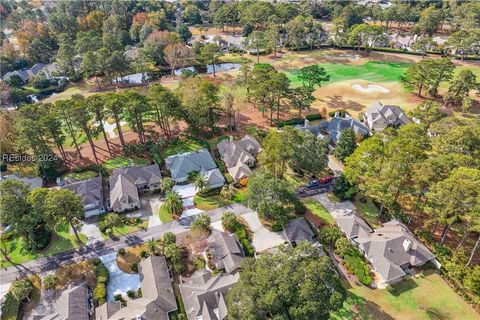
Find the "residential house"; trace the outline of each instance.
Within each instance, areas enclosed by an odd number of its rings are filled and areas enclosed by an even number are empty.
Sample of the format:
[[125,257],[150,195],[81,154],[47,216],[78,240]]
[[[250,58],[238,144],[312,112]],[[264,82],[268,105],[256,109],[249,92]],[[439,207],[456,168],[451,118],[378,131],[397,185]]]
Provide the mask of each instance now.
[[90,179],[81,181],[73,179],[71,180],[69,179],[65,180],[65,184],[61,187],[69,190],[73,192],[79,196],[82,200],[85,212],[85,218],[87,218],[104,213],[105,212],[103,188],[103,181],[101,175]]
[[242,247],[237,239],[235,234],[229,234],[222,232],[214,230],[209,238],[209,246],[208,251],[211,256],[212,261],[215,266],[217,270],[225,269],[226,273],[232,273],[237,271],[240,267],[241,262],[245,256]]
[[17,180],[27,185],[30,190],[43,187],[43,179],[40,177],[22,177],[21,178],[19,174],[9,174],[11,175],[6,175],[4,176],[0,175],[0,181],[5,180]]
[[43,320],[89,320],[91,315],[93,314],[93,302],[90,296],[86,282],[79,285],[72,287],[63,291],[54,303],[54,308],[55,312],[39,319]]
[[396,220],[392,220],[381,227],[366,235],[359,236],[357,240],[360,250],[370,262],[376,272],[382,277],[378,284],[383,285],[395,283],[401,281],[406,275],[410,275],[413,267],[421,266],[430,261],[439,269],[440,265],[435,259],[434,255],[420,242],[415,237],[404,224]]
[[370,133],[369,129],[364,124],[348,115],[343,118],[338,116],[333,117],[329,122],[322,122],[321,124],[324,131],[328,134],[331,144],[336,145],[341,134],[345,129],[349,128],[353,130],[355,134],[360,136],[363,138],[369,135]]
[[417,35],[406,35],[397,32],[392,34],[388,36],[388,39],[390,47],[397,49],[411,50],[411,48],[415,42],[417,38]]
[[110,190],[110,206],[113,211],[118,212],[140,208],[140,202],[139,193],[158,190],[160,189],[160,184],[162,177],[160,170],[157,164],[152,165],[134,166],[126,167],[114,170],[109,180]]
[[315,235],[308,224],[306,220],[302,217],[298,217],[289,221],[285,226],[283,232],[285,237],[290,245],[294,247],[300,242],[307,241],[312,243],[316,243]]
[[28,69],[7,72],[3,77],[4,82],[14,75],[18,75],[25,83],[28,82],[29,78],[35,76],[39,74],[43,74],[47,79],[51,78],[56,71],[57,73],[58,67],[57,63],[46,64],[44,63],[37,63]]
[[336,223],[350,241],[356,243],[358,238],[363,238],[368,237],[369,234],[373,232],[373,231],[367,223],[353,212],[343,215],[334,216]]
[[119,302],[107,302],[95,309],[95,320],[132,320],[136,319],[149,320],[169,320],[169,313],[176,311],[178,309],[172,285],[173,279],[164,256],[151,256],[146,259],[142,260],[139,265],[139,272],[141,280],[142,297],[128,301],[125,307],[121,307]]
[[228,140],[223,140],[217,145],[218,151],[222,160],[225,164],[229,173],[236,183],[252,174],[250,168],[256,165],[256,157],[261,151],[261,146],[255,138],[249,135],[245,135],[240,141],[233,141],[232,137]]
[[231,274],[220,274],[213,276],[210,271],[205,270],[201,270],[196,272],[189,278],[179,285],[179,287],[186,312],[188,320],[222,320],[227,318],[228,311],[226,299],[229,291],[238,281],[239,277],[239,273]]
[[166,167],[170,171],[172,179],[177,183],[187,182],[191,173],[197,172],[205,178],[210,189],[219,188],[225,184],[225,180],[208,150],[204,148],[200,150],[170,156],[165,159]]
[[305,119],[303,125],[294,125],[293,127],[298,130],[307,131],[311,133],[318,138],[325,139],[327,139],[327,135],[325,131],[324,130],[324,126],[320,124],[318,125],[310,125],[309,119]]
[[364,121],[367,126],[373,131],[381,131],[388,127],[398,128],[402,125],[410,123],[411,121],[406,114],[400,107],[392,105],[384,105],[380,102],[375,102],[372,106],[367,109],[364,115]]

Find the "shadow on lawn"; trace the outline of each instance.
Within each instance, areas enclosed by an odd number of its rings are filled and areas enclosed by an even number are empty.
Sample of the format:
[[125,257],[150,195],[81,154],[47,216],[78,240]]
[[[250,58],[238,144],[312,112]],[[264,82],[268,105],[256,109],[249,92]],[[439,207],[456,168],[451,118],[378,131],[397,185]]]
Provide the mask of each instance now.
[[384,311],[382,309],[379,305],[372,301],[368,301],[362,297],[361,297],[350,292],[343,308],[335,312],[335,319],[358,319],[393,320],[395,319]]
[[389,293],[397,297],[404,293],[417,287],[418,287],[418,285],[414,280],[410,279],[406,280],[404,280],[400,283],[396,285],[393,285],[387,289]]

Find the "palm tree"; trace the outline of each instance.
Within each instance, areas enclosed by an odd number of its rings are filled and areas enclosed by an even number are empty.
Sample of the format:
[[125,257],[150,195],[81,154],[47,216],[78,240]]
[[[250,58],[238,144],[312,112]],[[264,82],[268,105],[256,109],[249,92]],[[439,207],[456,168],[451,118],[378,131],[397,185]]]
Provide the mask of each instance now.
[[147,250],[147,251],[149,254],[150,255],[158,255],[159,253],[159,242],[157,239],[151,238],[152,239],[148,239],[146,244]]
[[207,190],[208,192],[208,185],[206,180],[204,176],[200,174],[196,174],[193,179],[195,180],[193,181],[196,188],[201,194],[206,192]]
[[162,192],[166,194],[167,193],[173,189],[174,183],[173,179],[168,177],[164,177],[161,181],[160,186],[160,190],[161,188]]
[[178,192],[174,191],[170,191],[166,194],[166,198],[165,205],[169,213],[172,215],[180,216],[183,210],[183,202]]

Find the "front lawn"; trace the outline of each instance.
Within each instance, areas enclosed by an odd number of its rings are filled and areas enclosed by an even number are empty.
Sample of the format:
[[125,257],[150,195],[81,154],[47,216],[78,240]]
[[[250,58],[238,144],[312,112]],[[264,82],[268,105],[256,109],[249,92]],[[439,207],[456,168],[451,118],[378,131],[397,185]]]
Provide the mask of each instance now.
[[362,218],[374,228],[381,227],[381,223],[378,219],[378,209],[374,203],[373,203],[372,199],[367,197],[365,202],[360,201],[360,197],[358,194],[354,200],[354,204],[357,210],[357,211]]
[[236,190],[233,196],[232,200],[237,203],[243,203],[245,202],[248,189],[247,187],[243,187],[245,188],[237,189]]
[[168,147],[163,150],[162,154],[163,158],[167,158],[169,156],[182,153],[188,152],[197,151],[207,146],[203,144],[195,138],[187,137],[180,137],[173,140],[169,143]]
[[140,252],[146,250],[146,243],[132,247],[125,248],[125,253],[121,256],[118,252],[116,258],[119,269],[126,273],[137,273],[135,266],[137,266],[141,259]]
[[170,222],[174,220],[172,216],[169,212],[166,206],[162,204],[159,210],[159,217],[162,223],[166,223]]
[[[139,219],[137,221],[133,222],[135,219],[130,219],[126,218],[123,225],[119,227],[111,228],[111,233],[109,234],[104,233],[106,232],[102,232],[102,236],[105,240],[109,237],[116,238],[138,231],[142,229],[146,229],[148,226],[148,222],[147,220]],[[107,215],[105,214],[104,214],[99,217],[99,223],[104,220]]]
[[310,212],[317,216],[326,222],[331,225],[332,225],[336,224],[332,216],[318,201],[311,199],[306,199],[302,201],[304,204]]
[[360,286],[350,283],[352,287],[348,289],[348,298],[344,305],[344,307],[331,315],[332,319],[403,319],[407,320],[420,319],[455,319],[468,320],[478,319],[479,315],[459,296],[455,293],[439,275],[429,270],[428,270],[418,278],[414,278],[407,280],[395,285],[390,289],[372,289],[365,286]]
[[195,207],[196,207],[201,210],[206,211],[212,210],[221,207],[232,204],[232,201],[229,200],[217,194],[215,195],[200,195],[198,194],[194,196],[193,200]]
[[[25,242],[22,237],[15,236],[8,240],[2,240],[1,244],[2,248],[8,248],[9,256],[13,263],[19,264],[39,258],[49,256],[75,248],[79,247],[74,234],[70,234],[68,225],[63,225],[61,226],[57,226],[56,231],[52,234],[52,238],[48,246],[44,250],[31,253],[24,253]],[[4,261],[2,257],[0,263],[1,267],[7,267],[12,265],[9,261]],[[83,244],[87,243],[87,237],[83,234],[79,234]]]
[[122,156],[120,157],[116,157],[108,160],[103,163],[103,167],[108,171],[111,171],[115,169],[124,167],[132,165],[143,165],[150,164],[150,163],[147,159],[139,158],[130,158]]
[[87,180],[95,177],[99,174],[98,173],[92,170],[83,170],[85,171],[77,172],[67,173],[61,176],[62,180],[64,180],[67,178],[79,180]]

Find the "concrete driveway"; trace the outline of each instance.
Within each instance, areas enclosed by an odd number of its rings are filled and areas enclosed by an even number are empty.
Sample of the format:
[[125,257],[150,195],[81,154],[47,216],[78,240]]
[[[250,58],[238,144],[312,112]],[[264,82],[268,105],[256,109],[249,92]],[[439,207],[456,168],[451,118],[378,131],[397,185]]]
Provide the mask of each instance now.
[[116,294],[120,294],[125,297],[127,293],[127,291],[132,290],[136,292],[140,286],[140,274],[133,274],[125,273],[119,269],[116,261],[116,257],[117,253],[114,252],[109,254],[99,257],[102,261],[109,272],[109,279],[107,287],[107,301],[114,301],[114,297]]
[[253,234],[252,243],[255,249],[255,251],[259,253],[276,247],[286,242],[286,240],[282,233],[273,232],[264,227],[261,223],[256,212],[252,212],[242,215],[248,224]]
[[355,206],[354,205],[351,201],[345,201],[338,203],[329,200],[326,194],[319,194],[321,195],[317,195],[310,197],[317,201],[324,206],[327,210],[334,218],[338,216],[343,216],[351,213],[351,212],[356,210]]
[[329,155],[328,158],[328,168],[329,168],[333,171],[335,176],[340,176],[342,173],[344,169],[344,165],[337,159],[332,155]]
[[182,198],[190,198],[194,197],[196,193],[197,193],[196,188],[193,184],[188,184],[184,185],[175,185],[173,188],[173,190],[179,193]]

